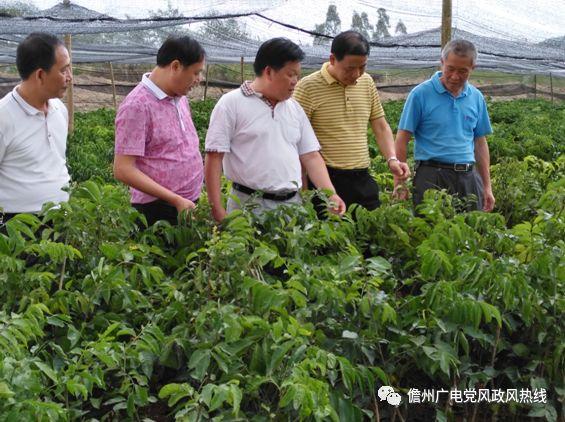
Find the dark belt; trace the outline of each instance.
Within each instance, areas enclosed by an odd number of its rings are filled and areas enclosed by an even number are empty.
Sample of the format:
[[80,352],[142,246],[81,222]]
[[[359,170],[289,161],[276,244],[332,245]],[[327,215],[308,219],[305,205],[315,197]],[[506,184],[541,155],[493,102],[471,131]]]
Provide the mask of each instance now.
[[273,193],[263,192],[259,190],[256,190],[234,182],[232,186],[234,189],[246,194],[250,195],[257,194],[261,197],[268,200],[281,201],[285,201],[294,197],[298,193],[295,191],[284,193]]
[[471,163],[447,163],[431,160],[422,160],[416,162],[420,166],[427,166],[439,168],[449,169],[458,172],[468,172],[473,170],[474,165]]
[[328,174],[332,175],[344,175],[359,176],[363,175],[368,174],[368,168],[346,169],[340,169],[327,166]]

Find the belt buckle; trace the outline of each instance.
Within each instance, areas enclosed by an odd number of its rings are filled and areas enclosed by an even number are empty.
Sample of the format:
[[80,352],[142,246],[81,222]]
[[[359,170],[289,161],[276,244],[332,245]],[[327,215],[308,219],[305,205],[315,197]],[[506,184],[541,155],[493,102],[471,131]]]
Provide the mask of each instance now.
[[465,172],[469,171],[470,164],[468,163],[456,163],[453,165],[454,171],[459,172]]

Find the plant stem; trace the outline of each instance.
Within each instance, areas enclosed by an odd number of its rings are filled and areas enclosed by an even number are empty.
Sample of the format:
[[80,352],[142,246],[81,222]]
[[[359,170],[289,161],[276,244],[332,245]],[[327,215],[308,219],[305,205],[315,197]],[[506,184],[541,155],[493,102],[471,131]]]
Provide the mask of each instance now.
[[376,419],[376,422],[380,422],[380,415],[378,403],[375,396],[374,391],[372,394],[373,405]]
[[[491,365],[494,370],[495,359],[498,343],[500,338],[501,328],[500,326],[497,326],[496,337],[491,357]],[[492,388],[496,388],[495,387],[494,383],[491,379]]]
[[63,285],[64,277],[66,269],[67,256],[65,256],[63,260],[62,269],[61,267],[61,272],[59,280],[59,290],[61,290],[63,289]]

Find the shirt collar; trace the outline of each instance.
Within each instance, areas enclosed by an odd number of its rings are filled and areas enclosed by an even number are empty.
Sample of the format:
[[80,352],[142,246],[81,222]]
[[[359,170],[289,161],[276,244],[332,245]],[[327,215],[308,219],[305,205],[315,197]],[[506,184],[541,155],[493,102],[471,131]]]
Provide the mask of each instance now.
[[[44,114],[44,112],[34,107],[25,101],[22,96],[18,93],[17,88],[21,85],[18,85],[12,90],[12,94],[14,99],[24,111],[27,114],[31,116],[39,114]],[[48,110],[56,109],[57,107],[50,101],[48,101]]]
[[[444,94],[442,93],[449,92],[447,90],[443,84],[440,79],[442,75],[442,71],[438,71],[433,75],[432,79],[432,83],[434,87],[434,89],[440,94]],[[457,98],[461,97],[466,96],[469,94],[469,84],[470,83],[466,82],[463,89]]]
[[321,70],[321,74],[324,79],[328,85],[329,85],[336,83],[340,83],[329,73],[328,68],[330,63],[329,62],[325,62],[322,66]]
[[252,81],[247,80],[243,82],[243,83],[240,87],[243,94],[247,97],[254,95],[262,97],[262,94],[259,93],[255,91],[251,85]]
[[149,79],[150,73],[147,73],[143,75],[142,80],[142,84],[148,88],[155,96],[158,100],[162,100],[168,98],[173,98],[168,95],[152,81]]
[[246,80],[240,87],[241,90],[244,96],[248,97],[252,96],[256,96],[257,97],[267,104],[273,110],[276,104],[274,104],[260,92],[255,91],[251,84],[252,84],[252,81]]

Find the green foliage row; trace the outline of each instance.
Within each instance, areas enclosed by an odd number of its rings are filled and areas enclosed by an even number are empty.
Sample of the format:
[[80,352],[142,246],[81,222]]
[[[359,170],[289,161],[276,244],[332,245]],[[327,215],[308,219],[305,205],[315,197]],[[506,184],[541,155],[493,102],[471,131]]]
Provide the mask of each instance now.
[[67,164],[72,180],[78,182],[88,180],[95,177],[107,183],[114,182],[112,168],[114,149],[114,129],[115,111],[108,109],[100,109],[95,111],[75,114],[75,127],[73,132],[69,137],[67,145]]
[[546,388],[549,404],[519,404],[408,406],[396,410],[408,418],[423,414],[430,418],[459,415],[497,416],[502,419],[529,414],[556,420],[563,391],[563,351],[564,223],[565,179],[548,187],[537,203],[537,217],[508,228],[499,214],[455,214],[449,195],[430,192],[418,218],[401,204],[385,206],[371,213],[360,209],[341,220],[318,221],[311,206],[279,209],[259,221],[249,212],[235,212],[219,230],[210,224],[207,207],[201,207],[191,222],[176,229],[162,223],[145,230],[138,213],[126,205],[127,197],[121,187],[86,181],[75,188],[68,204],[47,210],[40,218],[24,214],[10,221],[0,237],[0,420],[105,420],[154,418],[168,414],[182,420],[357,420],[392,417],[395,409],[378,401],[375,391],[381,385],[391,385],[404,394],[411,388]]
[[[550,102],[542,100],[517,100],[509,102],[495,102],[488,104],[494,131],[493,135],[489,137],[492,164],[511,158],[521,160],[530,155],[536,156],[546,161],[553,161],[565,152],[565,105],[552,106]],[[111,162],[113,157],[114,135],[114,111],[107,109],[101,109],[93,112],[77,113],[75,131],[69,140],[68,151],[68,165],[74,181],[84,181],[97,176],[105,182],[112,182]],[[202,151],[211,112],[215,104],[215,99],[191,102],[192,117],[200,139]],[[387,120],[395,133],[403,106],[403,101],[389,101],[384,104]],[[370,155],[374,160],[374,172],[381,173],[386,171],[386,166],[378,151],[372,131],[369,130]]]

